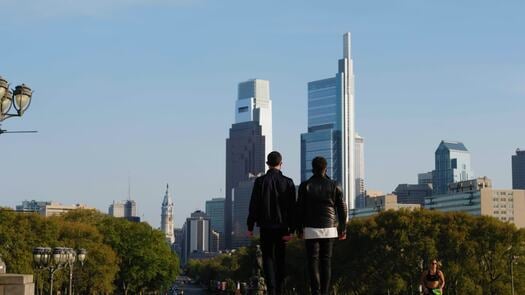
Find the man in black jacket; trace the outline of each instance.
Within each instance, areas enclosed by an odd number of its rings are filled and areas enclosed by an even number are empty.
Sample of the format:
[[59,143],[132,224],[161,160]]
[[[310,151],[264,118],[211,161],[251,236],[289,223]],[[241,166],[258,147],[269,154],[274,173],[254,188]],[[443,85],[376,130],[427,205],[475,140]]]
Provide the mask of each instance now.
[[327,162],[325,158],[321,157],[317,157],[312,160],[313,176],[299,186],[299,196],[297,206],[297,229],[299,237],[305,239],[311,290],[311,295],[328,295],[330,290],[331,268],[331,259],[334,240],[338,238],[342,240],[346,239],[346,233],[347,209],[343,199],[343,195],[341,189],[335,181],[330,180],[326,174]]
[[265,175],[258,177],[255,181],[252,193],[247,221],[248,231],[248,236],[252,237],[254,225],[257,224],[260,228],[260,236],[261,248],[263,256],[263,265],[268,293],[269,295],[282,294],[282,286],[285,274],[285,242],[289,240],[294,229],[294,209],[296,201],[295,186],[292,180],[281,173],[282,157],[279,152],[274,151],[267,155],[267,164],[269,168]]

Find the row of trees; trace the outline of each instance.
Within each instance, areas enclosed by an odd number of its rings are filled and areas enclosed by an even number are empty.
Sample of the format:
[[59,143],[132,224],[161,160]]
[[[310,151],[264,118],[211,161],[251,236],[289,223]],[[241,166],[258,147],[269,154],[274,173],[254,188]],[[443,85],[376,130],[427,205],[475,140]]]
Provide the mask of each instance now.
[[[333,261],[333,293],[338,294],[419,294],[419,279],[429,260],[436,258],[442,262],[442,269],[445,274],[447,283],[446,293],[467,295],[482,294],[511,294],[511,280],[514,279],[515,294],[525,294],[525,258],[524,254],[525,233],[511,224],[502,222],[490,217],[477,217],[461,213],[446,213],[424,210],[408,211],[386,211],[371,218],[352,220],[347,226],[347,240],[335,242]],[[208,261],[191,261],[188,266],[189,272],[202,278],[204,282],[215,279],[230,278],[237,281],[246,281],[251,274],[251,259],[247,256],[254,250],[243,250],[233,254],[231,258],[221,257]],[[295,290],[295,294],[308,294],[308,279],[303,241],[296,240],[289,243],[287,250],[287,290]],[[226,271],[223,263],[226,258],[236,262],[233,269]],[[514,276],[511,279],[511,262]]]
[[[34,269],[32,259],[32,249],[39,246],[81,248],[87,249],[88,255],[84,267],[75,267],[74,288],[78,294],[136,294],[155,291],[167,290],[171,286],[179,272],[179,261],[165,241],[163,234],[145,223],[134,223],[123,219],[111,217],[93,210],[76,210],[61,216],[45,218],[35,214],[20,214],[7,209],[0,209],[0,255],[5,262],[10,273],[35,274],[39,281],[44,289],[48,289],[46,273]],[[55,289],[64,289],[67,283],[67,275],[59,270],[55,277]]]

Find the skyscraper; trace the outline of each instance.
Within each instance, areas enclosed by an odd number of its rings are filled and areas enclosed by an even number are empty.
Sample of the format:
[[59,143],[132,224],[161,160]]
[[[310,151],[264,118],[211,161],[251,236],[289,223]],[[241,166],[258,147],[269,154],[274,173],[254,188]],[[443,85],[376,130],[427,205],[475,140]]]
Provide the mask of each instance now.
[[356,163],[355,168],[355,194],[356,198],[355,207],[358,208],[363,208],[365,205],[365,170],[364,147],[364,138],[360,136],[356,132],[355,139],[355,159]]
[[114,217],[128,218],[131,217],[137,217],[137,215],[136,202],[132,200],[121,201],[123,202],[115,201],[109,205],[108,214]]
[[170,245],[174,243],[174,235],[173,212],[174,206],[173,201],[169,193],[169,187],[167,184],[165,194],[162,205],[161,216],[161,230],[165,235],[166,240]]
[[455,142],[441,141],[435,153],[435,169],[433,172],[433,195],[446,194],[448,191],[449,184],[474,179],[474,174],[471,167],[471,160],[470,153],[462,142]]
[[339,69],[335,77],[311,82],[308,83],[308,132],[301,135],[301,181],[307,180],[312,175],[310,163],[315,156],[322,156],[326,158],[328,163],[328,169],[327,174],[342,185],[345,201],[351,209],[355,207],[356,184],[355,151],[354,81],[353,64],[351,56],[350,32],[343,35],[343,58],[339,60]]
[[182,256],[181,258],[184,265],[189,260],[191,252],[209,252],[210,250],[211,234],[210,221],[208,216],[204,212],[197,210],[191,214],[191,217],[187,218],[185,223],[183,227],[184,235],[182,251]]
[[[247,229],[247,219],[249,211],[249,207],[253,188],[255,180],[257,176],[253,175],[250,175],[249,179],[240,182],[235,187],[233,191],[234,204],[233,209],[233,232],[232,247],[237,248],[250,245],[250,239],[246,235]],[[256,236],[258,233],[257,229],[255,229]]]
[[225,198],[212,198],[211,200],[207,200],[205,204],[205,213],[210,219],[211,228],[217,232],[222,234],[224,231],[224,208]]
[[212,230],[216,232],[219,236],[220,245],[219,249],[224,249],[224,241],[222,241],[224,236],[224,210],[225,198],[212,198],[211,200],[207,200],[205,206],[205,210],[206,214],[210,219],[210,225]]
[[513,189],[520,189],[525,190],[525,150],[516,149],[516,155],[512,155],[512,177]]
[[256,175],[265,171],[265,157],[272,149],[272,111],[269,90],[269,81],[257,79],[254,79],[238,84],[238,99],[235,106],[235,122],[229,130],[229,137],[226,141],[226,153],[225,218],[224,233],[225,247],[231,250],[232,244],[232,229],[233,220],[232,209],[233,205],[232,200],[232,190],[240,182],[248,179],[250,174]]

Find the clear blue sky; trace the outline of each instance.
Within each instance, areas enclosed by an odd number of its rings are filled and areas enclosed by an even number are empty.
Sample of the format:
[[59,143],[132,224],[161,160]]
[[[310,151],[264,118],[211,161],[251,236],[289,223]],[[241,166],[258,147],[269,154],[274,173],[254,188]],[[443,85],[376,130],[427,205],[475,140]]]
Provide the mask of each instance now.
[[274,111],[274,147],[284,153],[284,172],[299,181],[299,135],[306,130],[306,82],[333,76],[342,52],[342,34],[349,30],[352,34],[356,77],[357,129],[365,139],[367,188],[392,191],[398,183],[415,183],[417,173],[432,170],[434,152],[441,139],[460,140],[471,150],[474,170],[477,176],[489,176],[498,188],[509,188],[511,184],[510,158],[517,147],[525,148],[524,116],[525,108],[525,1],[494,1],[303,1],[111,0],[72,1],[62,0],[0,0],[2,15],[0,19],[0,74],[13,83],[26,82],[35,90],[33,102],[24,119],[7,119],[1,127],[13,130],[38,129],[40,133],[27,135],[5,134],[0,137],[1,168],[0,205],[13,206],[25,199],[53,200],[65,203],[85,203],[106,211],[110,202],[127,198],[128,175],[132,183],[132,198],[137,201],[139,212],[155,227],[159,227],[160,207],[167,181],[173,189],[177,227],[193,210],[203,208],[205,200],[223,194],[224,181],[225,139],[232,122],[237,82],[256,77],[270,80]]

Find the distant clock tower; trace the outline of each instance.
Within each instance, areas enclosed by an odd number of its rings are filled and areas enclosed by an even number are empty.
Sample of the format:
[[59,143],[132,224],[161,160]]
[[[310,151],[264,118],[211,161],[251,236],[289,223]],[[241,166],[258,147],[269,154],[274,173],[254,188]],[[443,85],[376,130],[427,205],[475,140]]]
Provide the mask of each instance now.
[[174,234],[173,211],[173,207],[174,209],[173,201],[169,194],[169,187],[167,183],[166,191],[162,205],[161,218],[161,230],[165,235],[166,240],[170,245],[174,243]]

